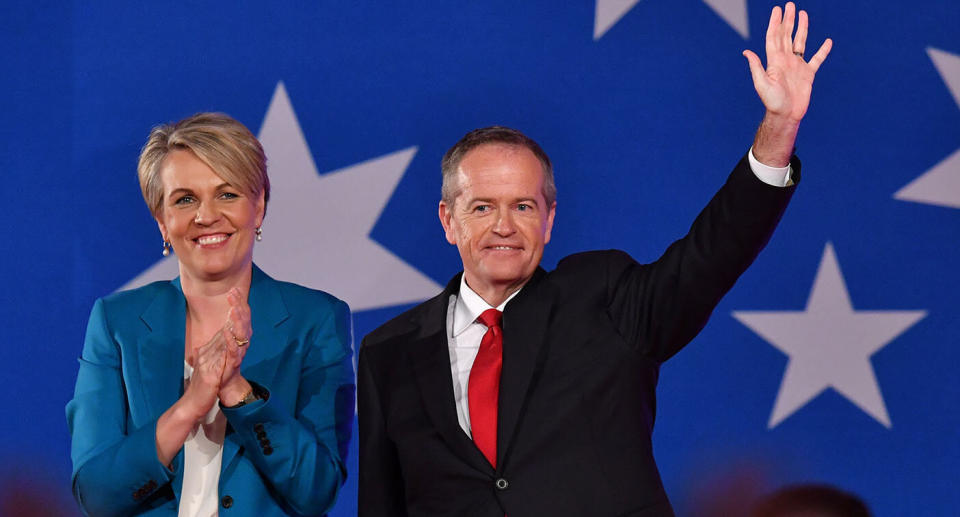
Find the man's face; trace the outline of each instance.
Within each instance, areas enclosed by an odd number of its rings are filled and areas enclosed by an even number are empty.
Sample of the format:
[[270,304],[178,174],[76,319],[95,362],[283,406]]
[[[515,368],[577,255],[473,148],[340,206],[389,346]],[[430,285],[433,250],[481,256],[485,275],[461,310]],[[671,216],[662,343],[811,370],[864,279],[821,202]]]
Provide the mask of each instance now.
[[484,144],[468,152],[461,161],[456,174],[458,194],[451,206],[440,201],[439,214],[448,241],[457,246],[463,263],[466,282],[472,289],[490,302],[488,295],[499,292],[512,292],[521,286],[532,276],[542,257],[544,246],[549,241],[555,212],[555,202],[548,206],[543,194],[544,175],[541,163],[530,150],[523,147],[498,144]]

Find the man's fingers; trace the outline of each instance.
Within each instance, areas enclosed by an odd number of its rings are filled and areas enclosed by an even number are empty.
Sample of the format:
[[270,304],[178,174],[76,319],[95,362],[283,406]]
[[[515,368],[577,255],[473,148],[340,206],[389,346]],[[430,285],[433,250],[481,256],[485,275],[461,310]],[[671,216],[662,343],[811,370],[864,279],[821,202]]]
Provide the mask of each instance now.
[[777,50],[779,40],[778,36],[782,15],[781,10],[779,6],[775,6],[772,10],[766,34],[765,43],[767,57],[771,55]]
[[820,66],[826,59],[832,48],[832,39],[827,38],[815,54],[809,61],[810,65],[815,73],[818,70]]
[[798,17],[798,21],[796,35],[793,41],[793,52],[798,53],[802,56],[805,51],[805,43],[807,38],[808,26],[808,16],[805,10],[800,10]]
[[747,59],[752,77],[755,87],[759,90],[761,86],[767,82],[766,74],[759,57],[757,54],[750,50],[744,50],[742,54]]
[[792,39],[795,17],[795,6],[792,2],[788,2],[785,6],[783,18],[783,25],[781,33],[782,48],[792,50],[793,46],[792,43]]

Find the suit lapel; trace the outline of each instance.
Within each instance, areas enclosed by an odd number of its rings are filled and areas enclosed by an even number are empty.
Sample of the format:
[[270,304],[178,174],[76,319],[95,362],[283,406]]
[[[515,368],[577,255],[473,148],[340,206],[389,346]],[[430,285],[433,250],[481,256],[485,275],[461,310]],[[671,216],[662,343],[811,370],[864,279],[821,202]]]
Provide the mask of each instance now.
[[[278,283],[253,264],[248,303],[251,310],[251,324],[253,329],[252,344],[245,357],[240,371],[246,378],[251,367],[275,354],[277,349],[286,345],[288,337],[280,325],[289,318],[289,313],[280,291]],[[228,422],[224,441],[221,471],[225,470],[237,454],[241,446],[240,440]]]
[[145,335],[139,346],[138,365],[140,371],[141,391],[144,395],[151,418],[157,418],[178,400],[183,391],[183,376],[186,303],[181,291],[178,278],[166,285],[160,287],[157,294],[139,318],[145,326]]
[[508,303],[504,309],[503,324],[503,359],[498,402],[497,455],[498,472],[504,469],[517,428],[521,422],[531,383],[534,377],[540,370],[544,350],[543,343],[552,306],[553,297],[546,292],[548,285],[542,281],[545,274],[544,270],[538,267],[534,275],[517,296]]
[[414,323],[420,327],[418,332],[410,340],[409,348],[418,387],[420,391],[424,409],[434,426],[453,452],[475,468],[486,471],[492,469],[480,451],[460,427],[456,410],[446,327],[447,312],[450,295],[456,293],[459,287],[460,275],[456,275],[440,295],[425,303],[424,311],[420,313]]

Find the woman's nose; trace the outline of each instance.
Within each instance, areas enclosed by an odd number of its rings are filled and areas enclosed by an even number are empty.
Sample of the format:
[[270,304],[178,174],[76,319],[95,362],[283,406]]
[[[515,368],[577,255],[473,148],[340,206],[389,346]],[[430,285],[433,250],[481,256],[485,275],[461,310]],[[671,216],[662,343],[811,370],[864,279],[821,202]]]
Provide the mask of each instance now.
[[211,224],[219,218],[219,211],[214,207],[212,203],[201,202],[198,207],[194,221],[197,224],[206,226]]

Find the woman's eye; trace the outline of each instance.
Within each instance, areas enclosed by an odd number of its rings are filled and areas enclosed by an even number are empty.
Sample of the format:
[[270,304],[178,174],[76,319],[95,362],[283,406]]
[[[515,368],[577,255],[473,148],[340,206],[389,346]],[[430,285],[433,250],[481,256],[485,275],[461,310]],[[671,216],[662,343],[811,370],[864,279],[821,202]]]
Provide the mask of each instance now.
[[226,199],[234,199],[239,197],[239,195],[231,192],[224,192],[221,194],[221,198]]
[[177,205],[183,205],[191,203],[194,201],[194,197],[187,195],[179,197],[175,200],[174,204]]

